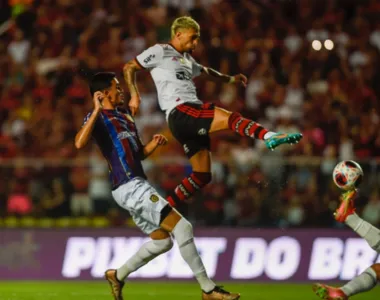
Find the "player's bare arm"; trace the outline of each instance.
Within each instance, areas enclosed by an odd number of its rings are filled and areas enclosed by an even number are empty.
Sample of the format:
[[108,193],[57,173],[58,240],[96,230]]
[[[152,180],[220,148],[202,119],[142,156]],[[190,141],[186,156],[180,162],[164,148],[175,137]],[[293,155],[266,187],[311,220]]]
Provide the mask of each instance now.
[[211,68],[207,67],[203,67],[203,74],[206,74],[210,79],[220,81],[227,83],[239,83],[246,87],[247,83],[247,78],[245,75],[241,74],[234,75],[232,76],[223,74]]
[[101,111],[102,107],[102,103],[101,103],[104,98],[104,94],[101,92],[96,92],[93,97],[94,107],[94,109],[89,119],[75,136],[75,146],[78,150],[79,149],[83,148],[87,144],[91,137],[92,132],[96,121]]
[[138,63],[135,59],[133,59],[126,63],[123,68],[123,73],[126,84],[130,93],[131,98],[128,105],[131,112],[132,116],[135,116],[137,114],[140,102],[140,97],[136,82],[136,72],[143,69]]
[[167,139],[164,135],[159,134],[155,134],[153,137],[153,139],[144,146],[143,151],[143,155],[142,159],[144,159],[151,155],[159,146],[162,146],[166,144],[168,140]]

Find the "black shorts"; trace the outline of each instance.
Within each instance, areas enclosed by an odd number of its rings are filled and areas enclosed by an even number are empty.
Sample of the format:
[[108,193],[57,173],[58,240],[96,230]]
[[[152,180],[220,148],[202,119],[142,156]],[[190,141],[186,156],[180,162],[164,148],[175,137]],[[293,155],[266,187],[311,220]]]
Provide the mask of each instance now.
[[209,132],[215,113],[215,109],[214,104],[209,103],[205,104],[189,103],[183,103],[174,108],[169,114],[168,120],[168,124],[172,134],[183,147],[184,151],[188,158],[190,158],[199,151],[205,149],[210,150],[210,141]]

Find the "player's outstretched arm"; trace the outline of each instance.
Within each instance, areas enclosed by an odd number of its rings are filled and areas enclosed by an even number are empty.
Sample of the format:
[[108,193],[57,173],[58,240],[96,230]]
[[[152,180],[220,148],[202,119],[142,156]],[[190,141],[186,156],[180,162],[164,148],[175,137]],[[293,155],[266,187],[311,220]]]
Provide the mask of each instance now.
[[102,108],[102,106],[101,102],[104,97],[103,93],[99,92],[96,92],[93,97],[94,107],[94,109],[90,117],[75,136],[75,146],[78,150],[82,148],[87,144],[91,137],[94,126]]
[[143,148],[142,158],[140,159],[144,159],[146,158],[150,155],[156,150],[158,146],[161,146],[166,144],[168,140],[167,139],[164,135],[159,134],[155,134],[152,140],[146,144]]
[[139,106],[140,102],[140,97],[136,82],[136,72],[140,70],[143,70],[142,66],[140,66],[136,60],[137,59],[133,59],[126,63],[123,68],[123,75],[131,96],[131,98],[128,105],[131,112],[132,116],[135,116],[138,111]]
[[230,83],[237,83],[243,85],[245,88],[247,84],[247,78],[245,75],[241,74],[234,75],[232,76],[223,74],[211,68],[207,67],[203,67],[203,73],[212,80],[223,81],[221,82]]

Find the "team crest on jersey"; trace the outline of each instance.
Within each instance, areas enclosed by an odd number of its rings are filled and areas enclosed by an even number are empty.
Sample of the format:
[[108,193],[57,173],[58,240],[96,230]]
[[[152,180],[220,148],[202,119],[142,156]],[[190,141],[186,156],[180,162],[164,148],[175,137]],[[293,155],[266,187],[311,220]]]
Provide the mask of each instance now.
[[153,194],[150,196],[150,200],[154,203],[156,203],[159,199],[159,197],[157,195]]

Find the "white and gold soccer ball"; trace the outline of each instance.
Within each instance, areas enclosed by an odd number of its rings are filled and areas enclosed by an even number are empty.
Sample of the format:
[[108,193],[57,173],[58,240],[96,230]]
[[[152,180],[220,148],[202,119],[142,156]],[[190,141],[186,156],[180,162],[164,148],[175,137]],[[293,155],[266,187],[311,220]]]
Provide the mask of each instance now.
[[343,161],[338,163],[335,167],[333,171],[333,180],[336,185],[341,189],[346,191],[355,189],[361,183],[363,176],[363,171],[360,165],[356,162],[351,160]]

